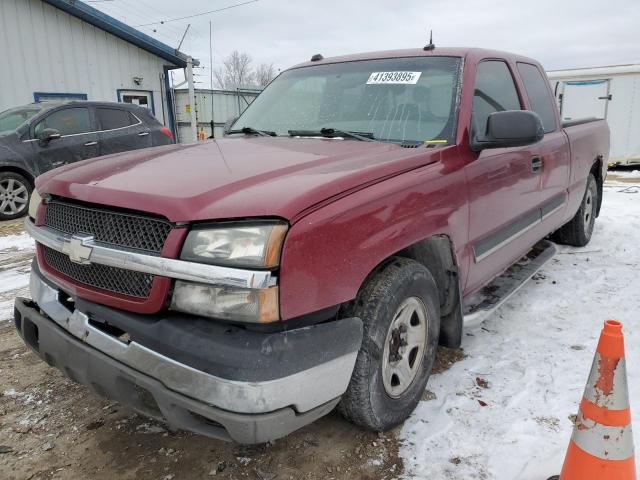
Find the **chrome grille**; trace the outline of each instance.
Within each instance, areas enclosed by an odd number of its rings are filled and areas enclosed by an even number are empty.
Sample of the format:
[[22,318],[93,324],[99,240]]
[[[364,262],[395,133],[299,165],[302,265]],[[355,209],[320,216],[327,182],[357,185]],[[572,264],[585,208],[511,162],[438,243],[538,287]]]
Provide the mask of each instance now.
[[53,269],[83,284],[96,288],[134,297],[144,298],[148,297],[152,286],[153,276],[148,274],[97,264],[84,265],[71,262],[67,255],[43,245],[45,262]]
[[46,226],[67,234],[72,235],[81,233],[93,235],[95,241],[110,245],[141,250],[146,252],[159,254],[172,227],[168,221],[145,216],[82,206],[58,200],[52,200],[47,205],[44,222]]

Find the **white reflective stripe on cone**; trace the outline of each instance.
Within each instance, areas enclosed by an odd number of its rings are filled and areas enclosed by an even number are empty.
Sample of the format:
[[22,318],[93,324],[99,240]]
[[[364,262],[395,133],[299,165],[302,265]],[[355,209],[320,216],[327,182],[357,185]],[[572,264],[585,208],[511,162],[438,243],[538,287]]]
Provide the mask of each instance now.
[[626,460],[634,455],[632,432],[631,424],[623,427],[617,426],[607,426],[601,425],[592,420],[584,418],[581,411],[579,412],[575,424],[572,437],[572,441],[581,449],[591,455],[604,460]]
[[608,391],[601,390],[598,386],[600,382],[600,387],[608,383],[606,378],[601,379],[602,376],[607,374],[601,370],[607,366],[602,365],[602,358],[600,354],[596,352],[587,384],[584,393],[584,398],[598,406],[613,410],[621,410],[629,408],[627,377],[626,374],[626,363],[624,358],[619,359],[614,371],[613,377],[612,388]]

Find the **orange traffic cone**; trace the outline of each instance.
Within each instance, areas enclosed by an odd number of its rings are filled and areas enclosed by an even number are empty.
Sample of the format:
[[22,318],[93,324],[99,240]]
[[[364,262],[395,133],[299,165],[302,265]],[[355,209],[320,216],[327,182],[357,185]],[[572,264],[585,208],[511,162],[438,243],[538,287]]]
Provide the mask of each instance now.
[[200,128],[198,132],[198,139],[199,141],[203,141],[205,140],[206,134],[204,128],[205,127],[200,127]]
[[624,352],[624,341],[621,322],[613,320],[606,320],[602,331],[588,381],[579,410],[571,439],[560,476],[549,479],[570,480],[636,480],[636,472]]

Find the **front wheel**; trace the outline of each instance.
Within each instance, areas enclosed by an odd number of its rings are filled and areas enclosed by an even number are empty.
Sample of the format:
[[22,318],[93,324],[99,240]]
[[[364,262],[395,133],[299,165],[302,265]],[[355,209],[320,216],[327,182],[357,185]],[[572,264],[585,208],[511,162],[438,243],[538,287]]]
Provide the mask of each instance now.
[[5,171],[0,173],[0,220],[11,220],[22,216],[27,213],[30,196],[33,188],[28,180],[20,174]]
[[433,277],[423,265],[411,260],[398,257],[394,258],[369,279],[358,295],[352,315],[362,319],[364,328],[363,341],[349,386],[342,398],[339,408],[343,416],[357,425],[377,431],[385,431],[403,422],[414,410],[423,394],[434,362],[438,342],[440,319],[438,291]]
[[598,199],[598,190],[595,177],[590,173],[587,180],[587,185],[583,199],[577,212],[573,218],[566,224],[553,234],[552,238],[558,243],[580,247],[587,245],[592,237],[597,211]]

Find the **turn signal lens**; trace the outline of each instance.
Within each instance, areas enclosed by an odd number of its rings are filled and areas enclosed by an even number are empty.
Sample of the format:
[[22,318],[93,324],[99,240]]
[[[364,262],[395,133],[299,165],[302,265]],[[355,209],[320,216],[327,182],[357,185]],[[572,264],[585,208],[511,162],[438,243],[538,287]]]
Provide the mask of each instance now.
[[39,207],[42,202],[42,198],[38,192],[34,189],[31,194],[28,210],[28,215],[31,219],[36,220],[37,211]]
[[249,289],[193,283],[178,280],[176,281],[171,303],[171,309],[187,313],[225,320],[254,323],[266,323],[279,320],[278,297],[278,286],[261,289]]

